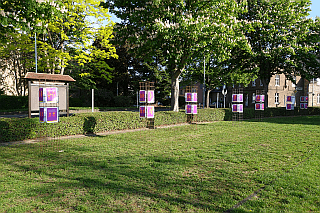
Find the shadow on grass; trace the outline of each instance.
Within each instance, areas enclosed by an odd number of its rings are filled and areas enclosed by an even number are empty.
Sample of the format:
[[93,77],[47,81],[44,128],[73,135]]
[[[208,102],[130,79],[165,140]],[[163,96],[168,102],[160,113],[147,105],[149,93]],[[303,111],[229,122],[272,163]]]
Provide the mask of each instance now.
[[320,125],[320,116],[318,115],[316,116],[304,116],[286,117],[282,117],[266,118],[260,119],[262,120],[256,119],[244,120],[244,122],[260,122],[269,123],[284,124],[288,124],[311,125]]
[[[8,148],[13,152],[20,153],[20,156],[13,156],[9,153],[3,152],[0,155],[2,159],[7,159],[6,164],[16,167],[19,172],[26,173],[31,173],[49,181],[38,182],[26,193],[31,196],[36,196],[41,198],[41,202],[48,203],[53,203],[54,206],[64,205],[68,205],[68,193],[72,193],[76,194],[79,189],[87,192],[78,196],[77,203],[72,204],[74,209],[81,204],[90,205],[93,210],[98,206],[109,207],[104,210],[117,211],[146,211],[151,208],[156,211],[167,211],[174,207],[179,209],[179,211],[186,211],[190,208],[195,211],[209,211],[222,212],[234,204],[242,197],[230,195],[230,187],[236,189],[241,188],[240,183],[235,176],[226,182],[223,176],[230,175],[227,168],[223,169],[219,172],[209,178],[200,173],[193,173],[187,170],[183,173],[176,174],[176,167],[183,168],[187,168],[190,163],[194,166],[190,160],[177,157],[153,156],[136,156],[132,157],[128,156],[110,157],[106,156],[100,157],[88,155],[82,157],[83,149],[80,145],[63,153],[51,152],[38,152],[36,147],[28,151],[24,150],[23,146]],[[142,209],[127,209],[125,202],[138,202]],[[118,199],[118,204],[111,205],[107,199]],[[57,200],[61,198],[67,202],[63,204]],[[30,161],[30,163],[21,163],[21,159],[25,159],[23,162]],[[99,199],[100,195],[106,199]]]

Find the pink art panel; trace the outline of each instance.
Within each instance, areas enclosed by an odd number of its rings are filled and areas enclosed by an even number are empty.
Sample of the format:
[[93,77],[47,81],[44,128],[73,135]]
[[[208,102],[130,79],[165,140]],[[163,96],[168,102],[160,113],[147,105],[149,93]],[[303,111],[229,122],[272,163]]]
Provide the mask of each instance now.
[[192,105],[192,114],[197,114],[197,105]]
[[154,118],[154,106],[147,106],[147,118]]
[[192,102],[198,103],[197,102],[197,93],[192,93]]
[[46,102],[49,103],[58,103],[58,88],[54,87],[52,88],[45,88],[46,90],[46,95],[47,99]]
[[146,93],[148,94],[148,98],[147,102],[150,103],[154,103],[155,101],[154,94],[154,90],[150,90]]

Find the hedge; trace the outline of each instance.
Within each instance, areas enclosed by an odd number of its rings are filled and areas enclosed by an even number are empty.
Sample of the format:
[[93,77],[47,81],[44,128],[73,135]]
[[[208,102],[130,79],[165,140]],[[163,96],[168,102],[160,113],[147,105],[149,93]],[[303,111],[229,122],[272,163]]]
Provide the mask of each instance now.
[[28,96],[12,96],[0,95],[0,110],[7,110],[24,109],[28,109]]
[[[68,117],[61,117],[59,123],[39,123],[38,118],[0,118],[0,142],[16,141],[46,137],[54,137],[70,135],[84,134],[104,132],[116,130],[120,130],[145,128],[147,124],[145,119],[140,119],[138,112],[126,111],[107,111],[109,112],[83,113]],[[187,117],[184,111],[179,112],[165,111],[155,112],[155,126],[169,125],[173,124],[186,123]],[[197,121],[200,122],[218,121],[224,119],[225,110],[215,109],[200,109],[197,117]]]
[[[68,117],[61,117],[59,123],[54,123],[48,124],[39,122],[38,118],[0,118],[0,142],[16,141],[46,137],[56,137],[61,136],[82,134],[97,133],[118,130],[145,128],[146,126],[146,119],[139,119],[139,112],[125,111],[106,111],[108,112],[85,113],[81,113]],[[196,118],[196,122],[207,122],[227,120],[232,120],[232,114],[231,109],[218,109],[199,109]],[[184,111],[177,112],[167,111],[160,111],[155,113],[155,126],[169,125],[182,123],[186,123],[187,117]],[[264,117],[300,115],[320,115],[320,108],[309,108],[306,110],[301,110],[297,108],[293,111],[286,111],[285,108],[269,108],[264,111]],[[244,119],[250,119],[255,118],[255,113],[254,109],[245,108],[244,113]]]

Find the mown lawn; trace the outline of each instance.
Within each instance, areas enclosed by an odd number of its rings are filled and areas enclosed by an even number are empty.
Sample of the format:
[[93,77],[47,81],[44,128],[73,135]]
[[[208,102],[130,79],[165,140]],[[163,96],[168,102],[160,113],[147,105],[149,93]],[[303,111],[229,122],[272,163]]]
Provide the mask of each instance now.
[[[254,121],[234,122],[219,122],[168,128],[78,139],[48,141],[36,144],[0,147],[0,212],[227,212],[320,212],[320,116],[311,117],[280,118],[266,119],[261,122]],[[256,191],[260,191],[245,203],[238,204]]]

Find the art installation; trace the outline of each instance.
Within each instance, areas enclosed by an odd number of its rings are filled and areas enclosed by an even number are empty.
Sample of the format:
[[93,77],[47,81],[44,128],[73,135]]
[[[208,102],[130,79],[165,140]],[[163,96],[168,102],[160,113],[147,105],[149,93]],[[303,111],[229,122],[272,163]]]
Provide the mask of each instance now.
[[287,96],[287,100],[286,101],[288,102],[292,102],[292,96]]
[[308,102],[308,96],[301,96],[300,98],[300,102]]
[[232,102],[243,102],[243,94],[232,94]]
[[59,108],[57,107],[40,107],[39,110],[39,119],[41,123],[55,123],[59,121]]
[[140,118],[145,118],[146,116],[146,107],[144,106],[140,106],[140,110],[139,108],[140,114]]
[[242,113],[243,111],[243,104],[232,104],[232,112],[237,112]]
[[42,103],[58,103],[59,99],[58,101],[59,94],[58,96],[58,88],[54,87],[50,87],[52,88],[39,88],[39,102]]
[[306,103],[300,103],[300,109],[308,109],[308,104]]
[[264,110],[264,103],[258,103],[256,104],[255,105],[255,110]]
[[147,97],[147,102],[150,103],[154,103],[155,102],[154,95],[154,90],[151,90],[147,91],[148,96]]
[[265,95],[256,95],[256,102],[264,102],[265,100]]
[[146,103],[146,91],[144,90],[140,90],[139,95],[139,102],[142,103]]
[[147,111],[147,118],[154,118],[154,106],[148,106],[146,107]]
[[294,110],[294,104],[286,104],[286,110]]
[[186,104],[185,108],[186,114],[197,114],[197,105],[191,104],[193,105],[189,104]]
[[197,101],[197,93],[185,93],[185,101],[187,102],[191,102],[196,103]]

